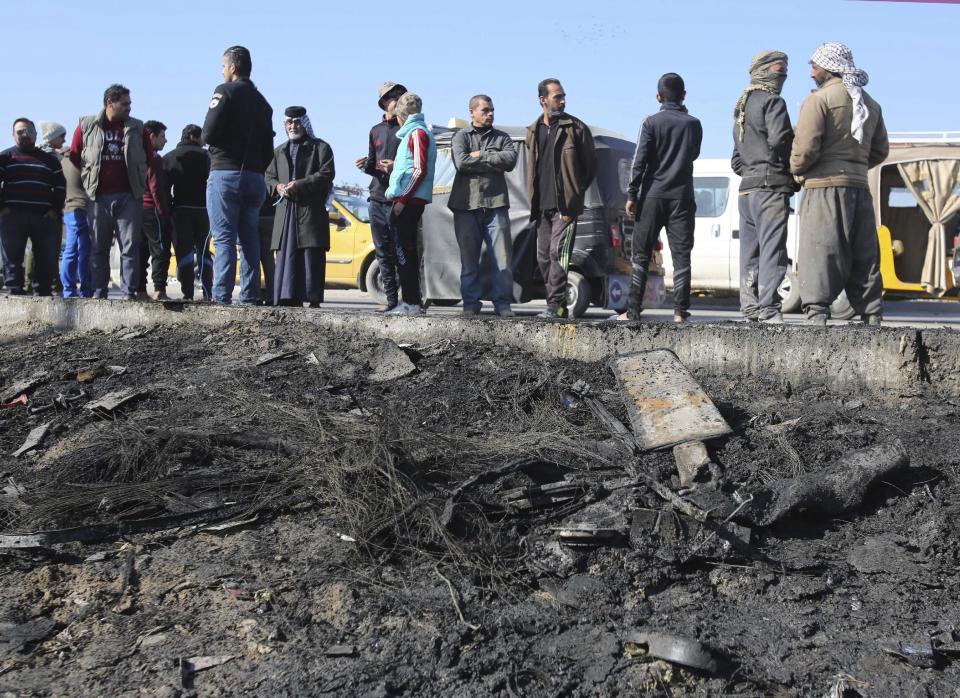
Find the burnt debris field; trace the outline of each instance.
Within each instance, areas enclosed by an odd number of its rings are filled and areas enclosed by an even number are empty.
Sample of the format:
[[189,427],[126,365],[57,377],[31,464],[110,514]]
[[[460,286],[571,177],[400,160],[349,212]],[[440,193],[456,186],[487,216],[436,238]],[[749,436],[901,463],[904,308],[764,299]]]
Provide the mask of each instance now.
[[[960,399],[832,393],[824,387],[677,371],[688,400],[723,428],[677,448],[646,448],[637,430],[648,410],[671,408],[630,381],[643,366],[545,359],[512,347],[441,341],[423,346],[284,323],[231,324],[216,329],[188,326],[63,333],[30,332],[2,343],[0,426],[0,694],[14,696],[354,695],[359,696],[681,695],[944,696],[960,690],[960,447]],[[652,420],[653,431],[679,423]]]

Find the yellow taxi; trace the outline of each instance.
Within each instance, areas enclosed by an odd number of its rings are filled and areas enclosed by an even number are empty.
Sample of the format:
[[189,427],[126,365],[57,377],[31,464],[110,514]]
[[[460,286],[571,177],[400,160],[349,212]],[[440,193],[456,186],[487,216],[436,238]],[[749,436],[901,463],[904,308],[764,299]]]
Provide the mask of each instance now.
[[326,256],[326,284],[341,287],[358,288],[366,292],[372,287],[379,287],[378,267],[375,261],[374,249],[367,201],[360,195],[335,191],[328,201],[327,207],[330,221],[330,248]]

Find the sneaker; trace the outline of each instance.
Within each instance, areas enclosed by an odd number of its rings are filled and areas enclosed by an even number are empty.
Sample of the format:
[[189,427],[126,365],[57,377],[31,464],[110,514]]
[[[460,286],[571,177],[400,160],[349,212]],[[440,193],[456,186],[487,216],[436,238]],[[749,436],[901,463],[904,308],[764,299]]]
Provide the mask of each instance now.
[[419,304],[403,304],[406,305],[406,315],[424,315],[426,311],[424,307]]
[[509,308],[504,308],[506,309],[496,311],[497,316],[503,319],[515,318],[516,316],[513,310]]
[[757,316],[744,316],[743,321],[744,322],[749,324],[754,323],[759,323],[761,319]]
[[676,324],[683,324],[687,323],[690,315],[689,313],[681,312],[675,312],[673,318],[673,322]]
[[784,324],[784,321],[782,313],[778,312],[774,314],[764,318],[760,318],[759,322],[763,324],[771,324],[780,325]]
[[383,311],[384,314],[398,316],[407,314],[406,310],[408,306],[403,302],[398,303],[398,304]]
[[862,318],[863,323],[867,326],[878,327],[882,327],[882,316],[878,314],[874,314],[872,315],[863,315]]
[[157,289],[155,295],[155,300],[160,301],[166,301],[170,299],[165,290],[166,289]]
[[549,308],[537,316],[541,318],[560,319],[566,317],[567,313],[566,308],[559,307],[557,308]]
[[626,311],[622,313],[616,314],[616,313],[608,317],[606,321],[617,322],[625,322],[630,321],[629,315]]
[[827,322],[828,316],[825,314],[819,314],[809,315],[806,319],[806,324],[811,326],[822,327],[827,327]]
[[479,317],[480,313],[480,309],[473,307],[464,307],[462,310],[462,315],[465,317],[473,317],[471,318]]

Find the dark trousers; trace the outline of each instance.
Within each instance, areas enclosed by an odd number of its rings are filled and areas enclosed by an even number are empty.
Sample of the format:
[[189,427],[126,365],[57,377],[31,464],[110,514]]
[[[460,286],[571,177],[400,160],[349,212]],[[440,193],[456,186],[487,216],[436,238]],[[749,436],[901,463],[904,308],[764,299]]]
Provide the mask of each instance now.
[[844,289],[851,307],[859,315],[881,315],[883,306],[879,248],[872,197],[868,189],[852,187],[824,187],[805,189],[800,208],[799,252],[798,269],[802,306],[807,316],[828,315],[832,303]]
[[560,212],[555,209],[539,213],[537,224],[537,262],[545,285],[547,306],[551,310],[567,307],[567,273],[575,239],[576,223],[575,219],[565,223]]
[[420,258],[418,246],[418,239],[419,223],[425,207],[423,204],[407,204],[399,216],[391,215],[391,222],[396,232],[396,242],[395,249],[400,287],[403,300],[407,304],[417,306],[421,305],[420,273]]
[[205,208],[176,208],[173,213],[173,242],[177,265],[177,278],[181,286],[181,290],[185,299],[192,300],[194,295],[195,269],[201,281],[203,300],[210,300],[213,275],[213,259],[208,247],[209,235],[209,219]]
[[690,257],[694,242],[695,218],[696,205],[693,200],[647,198],[638,204],[640,208],[632,239],[632,263],[631,280],[628,304],[628,316],[632,319],[638,319],[641,313],[650,260],[661,231],[665,226],[673,264],[673,294],[675,314],[687,318],[690,301],[691,269]]
[[387,299],[388,306],[395,306],[398,302],[398,264],[396,250],[396,230],[391,220],[392,202],[380,202],[372,199],[368,201],[372,237],[378,262],[381,284]]
[[141,228],[142,232],[139,253],[139,277],[138,292],[145,292],[147,284],[147,274],[148,264],[152,266],[151,275],[154,291],[166,290],[170,260],[171,236],[168,225],[163,222],[155,208],[144,208]]
[[778,289],[786,274],[788,262],[787,247],[787,233],[790,193],[760,190],[737,196],[740,219],[740,293],[741,312],[748,319],[769,319],[781,311],[781,300]]
[[51,296],[51,283],[56,272],[60,241],[61,224],[59,220],[53,220],[43,212],[20,208],[8,207],[0,216],[0,241],[2,245],[5,261],[4,271],[5,283],[11,295],[23,294],[24,282],[24,260],[27,242],[31,242],[34,259],[33,270],[31,278],[34,293],[39,296]]

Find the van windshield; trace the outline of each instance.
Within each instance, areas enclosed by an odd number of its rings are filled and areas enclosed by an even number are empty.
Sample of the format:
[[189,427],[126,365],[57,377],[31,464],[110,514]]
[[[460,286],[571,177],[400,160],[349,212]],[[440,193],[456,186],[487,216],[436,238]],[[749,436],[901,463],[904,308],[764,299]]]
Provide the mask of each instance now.
[[711,218],[719,217],[725,212],[729,195],[730,179],[726,177],[694,177],[694,190],[696,205],[696,217]]

